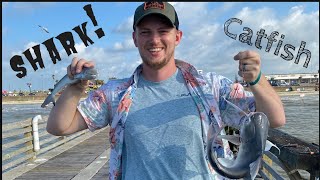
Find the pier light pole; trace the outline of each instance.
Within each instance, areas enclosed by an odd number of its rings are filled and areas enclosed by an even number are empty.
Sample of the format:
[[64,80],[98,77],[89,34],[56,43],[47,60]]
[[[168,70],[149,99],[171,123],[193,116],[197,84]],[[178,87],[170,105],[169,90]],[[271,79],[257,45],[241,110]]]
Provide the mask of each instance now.
[[41,91],[44,92],[44,88],[43,83],[44,83],[43,78],[43,73],[41,76],[42,83],[42,87]]
[[55,85],[55,75],[54,74],[52,75],[53,81],[53,85]]
[[31,92],[31,88],[32,84],[31,83],[27,83],[27,85],[29,88],[30,94]]

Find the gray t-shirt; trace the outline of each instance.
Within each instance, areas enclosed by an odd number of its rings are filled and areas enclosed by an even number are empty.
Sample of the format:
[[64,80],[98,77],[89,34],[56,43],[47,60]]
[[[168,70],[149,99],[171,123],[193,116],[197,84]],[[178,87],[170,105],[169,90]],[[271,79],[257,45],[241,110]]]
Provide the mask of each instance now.
[[210,179],[210,172],[206,163],[203,147],[201,124],[198,110],[186,87],[182,74],[178,68],[176,73],[166,80],[159,82],[152,82],[145,80],[142,76],[139,78],[138,87],[135,93],[133,102],[125,124],[124,137],[124,144],[122,161],[123,165],[122,174],[122,179],[162,179],[189,179]]

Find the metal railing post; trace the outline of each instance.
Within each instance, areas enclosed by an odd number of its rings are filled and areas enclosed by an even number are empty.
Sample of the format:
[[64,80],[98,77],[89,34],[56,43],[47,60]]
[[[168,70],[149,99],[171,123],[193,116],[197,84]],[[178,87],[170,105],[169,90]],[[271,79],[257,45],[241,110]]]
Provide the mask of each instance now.
[[39,115],[35,116],[32,120],[32,128],[33,140],[33,144],[34,152],[38,152],[40,149],[39,135],[38,128],[38,121],[41,120],[42,120],[42,119],[41,115]]

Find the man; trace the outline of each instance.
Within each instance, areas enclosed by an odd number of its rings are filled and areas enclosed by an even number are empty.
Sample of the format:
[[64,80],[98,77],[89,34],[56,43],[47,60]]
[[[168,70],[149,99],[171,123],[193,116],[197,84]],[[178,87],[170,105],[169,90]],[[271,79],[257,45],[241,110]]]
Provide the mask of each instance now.
[[[90,93],[87,99],[79,103],[80,96],[85,90],[87,82],[83,82],[66,88],[52,109],[48,120],[47,131],[55,135],[67,135],[88,128],[92,131],[96,129],[110,125],[110,140],[111,146],[109,179],[217,179],[221,177],[209,166],[206,151],[206,146],[209,126],[213,126],[217,134],[225,125],[239,127],[245,116],[242,112],[260,111],[265,113],[268,117],[271,127],[279,127],[285,123],[285,116],[281,101],[260,71],[260,58],[258,54],[252,51],[239,52],[234,58],[239,64],[239,73],[250,86],[252,92],[245,92],[240,84],[234,84],[228,79],[210,72],[204,76],[200,75],[193,66],[185,62],[174,58],[175,47],[181,42],[182,32],[179,28],[179,21],[175,9],[167,2],[147,2],[139,6],[135,11],[132,37],[143,61],[130,78],[110,81],[97,90]],[[83,67],[94,67],[93,62],[82,59],[74,58],[67,71],[70,77],[81,71]],[[226,144],[217,144],[222,150],[219,155],[232,157],[231,151]],[[239,107],[241,111],[226,103],[230,102]]]

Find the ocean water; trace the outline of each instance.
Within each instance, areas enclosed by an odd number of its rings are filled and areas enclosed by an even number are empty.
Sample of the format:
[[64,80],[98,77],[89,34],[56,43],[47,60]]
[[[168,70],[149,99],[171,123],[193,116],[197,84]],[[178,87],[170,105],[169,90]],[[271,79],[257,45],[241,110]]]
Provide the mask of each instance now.
[[51,108],[40,108],[41,104],[2,104],[2,124],[12,123],[15,122],[27,120],[27,119],[32,118],[37,115],[39,115],[44,116],[49,115]]
[[302,97],[299,96],[301,95],[282,96],[281,99],[284,105],[286,118],[286,123],[284,126],[279,128],[281,130],[289,134],[308,142],[313,143],[319,144],[319,94],[310,95],[306,94]]
[[[281,99],[284,105],[286,117],[286,123],[283,127],[279,128],[281,130],[292,135],[308,142],[313,143],[319,144],[319,94],[305,94],[305,96],[301,97],[298,95],[281,96]],[[25,120],[29,118],[32,118],[37,115],[41,115],[44,116],[49,115],[52,105],[46,108],[41,108],[40,105],[42,104],[2,104],[2,124],[10,123]]]

